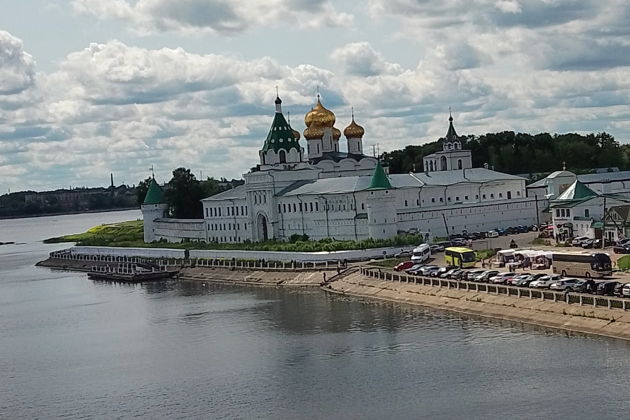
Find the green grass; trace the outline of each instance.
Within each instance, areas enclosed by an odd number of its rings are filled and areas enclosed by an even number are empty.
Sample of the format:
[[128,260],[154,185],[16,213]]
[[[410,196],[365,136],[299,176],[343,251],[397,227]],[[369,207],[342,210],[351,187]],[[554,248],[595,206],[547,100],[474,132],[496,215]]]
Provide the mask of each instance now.
[[44,243],[77,242],[77,245],[110,246],[136,246],[134,245],[127,245],[143,241],[143,221],[132,221],[101,225],[96,226],[83,233],[51,238],[44,240]]
[[481,261],[483,259],[487,259],[492,257],[496,255],[496,251],[492,249],[484,249],[486,250],[482,250],[476,251],[476,259],[477,261]]
[[621,270],[626,270],[630,269],[630,255],[626,255],[618,259],[617,264],[618,268]]
[[107,225],[99,225],[83,233],[47,239],[44,243],[75,242],[81,246],[100,246],[188,249],[211,250],[243,250],[266,251],[305,252],[335,251],[365,249],[385,247],[401,247],[416,246],[424,241],[420,235],[400,235],[390,239],[381,240],[369,239],[357,241],[351,240],[336,240],[329,238],[316,241],[301,241],[289,242],[275,241],[235,243],[237,244],[194,242],[170,243],[163,241],[148,243],[143,242],[143,221],[131,221]]

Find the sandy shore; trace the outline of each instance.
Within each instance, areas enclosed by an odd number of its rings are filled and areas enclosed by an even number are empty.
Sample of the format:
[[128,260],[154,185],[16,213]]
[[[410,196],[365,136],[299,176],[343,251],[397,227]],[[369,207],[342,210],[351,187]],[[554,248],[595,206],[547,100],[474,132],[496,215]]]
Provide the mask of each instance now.
[[521,322],[539,326],[621,339],[630,340],[630,312],[617,309],[595,308],[591,306],[582,306],[562,302],[544,301],[537,299],[520,298],[513,296],[497,295],[477,292],[379,280],[366,277],[357,272],[329,284],[322,289],[328,292],[359,297],[411,304],[498,319]]

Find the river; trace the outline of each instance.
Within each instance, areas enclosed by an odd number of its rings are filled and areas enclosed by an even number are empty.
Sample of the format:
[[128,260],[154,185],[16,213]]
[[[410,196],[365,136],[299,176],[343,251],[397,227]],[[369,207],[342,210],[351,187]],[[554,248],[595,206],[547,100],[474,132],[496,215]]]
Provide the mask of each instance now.
[[83,231],[95,224],[137,219],[139,211],[131,211],[22,219],[0,220],[0,241],[17,241],[15,245],[0,246],[0,418],[220,418],[475,418],[625,418],[630,410],[630,344],[620,341],[575,335],[396,304],[371,302],[327,295],[318,290],[300,291],[165,282],[146,285],[123,285],[89,281],[85,274],[50,270],[33,266],[51,251],[69,244],[44,245],[42,238]]

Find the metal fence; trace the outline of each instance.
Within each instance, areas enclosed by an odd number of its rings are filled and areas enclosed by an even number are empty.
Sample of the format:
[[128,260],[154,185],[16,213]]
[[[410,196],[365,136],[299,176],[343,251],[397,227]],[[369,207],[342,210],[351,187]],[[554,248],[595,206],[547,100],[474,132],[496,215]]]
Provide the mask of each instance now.
[[373,278],[381,280],[416,284],[435,287],[487,293],[490,294],[511,296],[519,298],[538,299],[545,301],[564,302],[570,304],[577,304],[581,306],[589,306],[612,309],[630,310],[630,300],[621,298],[575,293],[569,293],[509,286],[438,278],[395,273],[377,268],[361,267],[361,274]]

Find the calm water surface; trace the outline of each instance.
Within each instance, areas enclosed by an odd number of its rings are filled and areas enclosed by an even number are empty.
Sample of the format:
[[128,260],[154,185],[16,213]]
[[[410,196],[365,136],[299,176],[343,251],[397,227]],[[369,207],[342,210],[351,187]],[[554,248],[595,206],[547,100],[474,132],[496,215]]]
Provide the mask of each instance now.
[[32,266],[49,252],[68,245],[43,245],[41,238],[82,231],[98,223],[137,219],[136,211],[0,221],[0,241],[14,240],[20,244],[0,247],[0,417],[5,418],[323,418],[580,418],[627,418],[630,411],[630,346],[625,342],[576,336],[409,307],[328,296],[318,291],[302,292],[168,282],[131,286],[88,281],[85,274],[54,271]]

